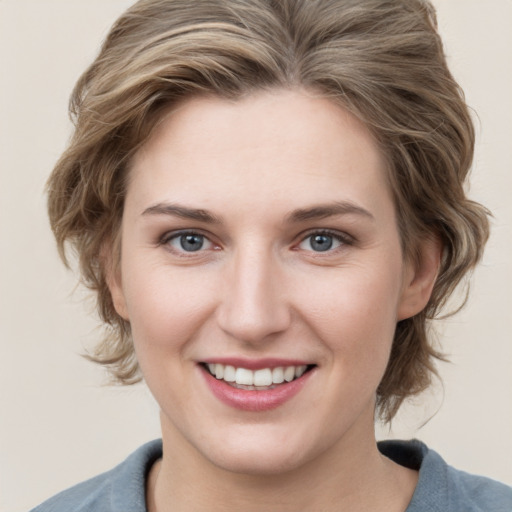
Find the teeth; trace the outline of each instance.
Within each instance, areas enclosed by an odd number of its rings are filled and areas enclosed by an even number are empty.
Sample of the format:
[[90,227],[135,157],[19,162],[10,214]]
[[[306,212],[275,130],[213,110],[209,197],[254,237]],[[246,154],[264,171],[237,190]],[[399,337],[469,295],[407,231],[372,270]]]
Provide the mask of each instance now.
[[272,379],[273,383],[278,384],[283,383],[284,381],[284,371],[283,367],[277,367],[272,370]]
[[270,386],[272,383],[272,371],[267,368],[265,369],[258,370],[254,372],[254,383],[252,383],[256,386]]
[[295,367],[291,366],[293,367],[286,367],[284,371],[284,377],[285,381],[290,382],[294,379],[295,375]]
[[253,385],[254,381],[254,374],[255,373],[250,370],[243,368],[238,368],[236,369],[235,378],[235,382],[238,384],[249,385]]
[[224,375],[223,379],[227,382],[235,382],[236,378],[236,370],[233,366],[229,365],[226,365],[224,369]]
[[302,366],[297,366],[295,369],[295,378],[297,378],[301,377],[304,373],[306,371],[307,367],[306,365],[300,365]]
[[304,365],[270,368],[266,368],[253,371],[245,368],[235,368],[234,366],[217,363],[218,364],[207,364],[208,369],[212,375],[227,382],[241,385],[261,387],[266,387],[285,382],[290,382],[297,378],[301,377],[305,372],[308,366]]
[[224,365],[220,364],[216,364],[215,367],[215,375],[217,379],[223,379],[224,375]]

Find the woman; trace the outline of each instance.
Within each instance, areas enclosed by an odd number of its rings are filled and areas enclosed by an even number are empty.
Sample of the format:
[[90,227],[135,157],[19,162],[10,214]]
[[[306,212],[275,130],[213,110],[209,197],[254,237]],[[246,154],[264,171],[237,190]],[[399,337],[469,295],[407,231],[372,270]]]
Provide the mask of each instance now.
[[501,484],[450,469],[438,455],[419,442],[375,444],[374,414],[390,422],[403,401],[428,387],[439,355],[427,338],[427,320],[434,317],[465,274],[476,265],[488,235],[487,210],[466,198],[463,187],[471,162],[474,137],[472,123],[458,87],[447,69],[431,6],[423,1],[212,1],[188,2],[147,0],[136,4],[114,25],[97,59],[76,85],[72,105],[77,130],[49,180],[49,216],[62,256],[67,242],[78,252],[83,279],[97,294],[99,311],[111,330],[92,359],[107,366],[120,382],[131,383],[143,376],[161,409],[162,442],[146,444],[117,468],[63,493],[35,510],[217,510],[422,510],[510,510],[512,491]]

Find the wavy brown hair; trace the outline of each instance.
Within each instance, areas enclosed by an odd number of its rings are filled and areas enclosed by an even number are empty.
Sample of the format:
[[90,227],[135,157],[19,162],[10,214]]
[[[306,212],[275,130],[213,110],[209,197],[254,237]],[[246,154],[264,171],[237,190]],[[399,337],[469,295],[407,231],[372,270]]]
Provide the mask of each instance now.
[[427,307],[417,316],[398,322],[389,364],[376,395],[380,416],[389,422],[405,398],[425,390],[436,371],[434,361],[441,356],[427,335],[429,320],[434,319],[459,282],[479,260],[488,235],[487,209],[465,197],[464,185],[471,165],[474,145],[474,129],[462,92],[447,68],[442,43],[436,29],[435,12],[428,1],[418,0],[141,0],[122,15],[110,31],[97,58],[78,81],[69,103],[75,130],[71,142],[54,169],[48,184],[50,221],[61,255],[67,264],[66,247],[71,247],[77,254],[83,282],[96,293],[101,318],[110,328],[90,358],[109,367],[114,377],[122,383],[136,382],[140,377],[128,323],[116,313],[106,281],[106,260],[118,264],[120,229],[129,163],[164,113],[176,103],[193,96],[207,94],[235,100],[258,90],[299,87],[319,92],[360,118],[376,137],[387,160],[405,258],[418,258],[419,240],[434,234],[441,239],[444,249],[438,278]]

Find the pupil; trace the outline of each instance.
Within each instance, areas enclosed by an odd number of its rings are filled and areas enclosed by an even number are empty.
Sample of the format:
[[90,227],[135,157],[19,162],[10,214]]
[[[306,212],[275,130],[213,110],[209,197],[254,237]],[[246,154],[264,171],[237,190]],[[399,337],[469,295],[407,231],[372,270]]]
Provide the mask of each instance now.
[[203,245],[203,238],[201,235],[191,234],[186,235],[182,235],[180,238],[180,243],[182,248],[187,251],[197,251],[201,249]]
[[326,251],[331,248],[333,244],[333,240],[331,236],[325,235],[315,235],[312,237],[311,244],[312,248],[316,251]]

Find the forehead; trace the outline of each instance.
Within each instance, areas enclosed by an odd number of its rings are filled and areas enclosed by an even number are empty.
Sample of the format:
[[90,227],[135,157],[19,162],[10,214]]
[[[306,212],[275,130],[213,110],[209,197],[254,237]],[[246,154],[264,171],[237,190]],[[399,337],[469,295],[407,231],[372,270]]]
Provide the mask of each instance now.
[[262,92],[234,101],[211,97],[192,98],[173,108],[161,121],[146,144],[136,154],[133,162],[127,200],[141,203],[159,200],[200,201],[206,205],[215,203],[217,199],[236,202],[242,195],[246,202],[294,208],[305,202],[351,200],[368,205],[390,200],[383,156],[375,140],[364,124],[336,103],[307,91],[278,90],[270,92]]

